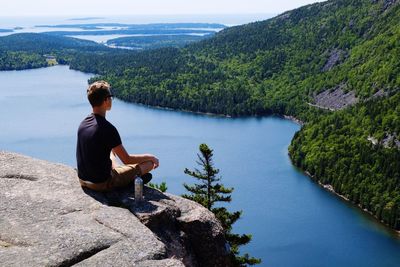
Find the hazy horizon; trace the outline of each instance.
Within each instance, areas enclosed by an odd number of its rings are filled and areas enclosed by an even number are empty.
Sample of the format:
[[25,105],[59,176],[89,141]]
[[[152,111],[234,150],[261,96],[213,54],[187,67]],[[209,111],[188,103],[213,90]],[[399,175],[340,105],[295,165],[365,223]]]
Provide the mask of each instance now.
[[4,5],[0,11],[0,16],[7,17],[30,16],[77,16],[81,17],[102,16],[151,15],[198,15],[202,14],[213,15],[256,14],[278,14],[298,7],[317,2],[322,2],[315,0],[284,0],[280,1],[256,0],[239,1],[225,0],[214,1],[210,0],[194,1],[189,2],[180,0],[147,0],[147,2],[126,0],[102,1],[89,0],[85,1],[75,0],[62,1],[44,0],[38,0],[33,2],[29,2],[22,0],[13,0]]
[[256,21],[266,20],[279,14],[263,14],[259,13],[257,14],[209,14],[167,15],[135,15],[93,16],[89,15],[85,16],[18,16],[0,17],[0,29],[19,27],[31,27],[44,24],[48,25],[69,24],[85,24],[108,23],[142,24],[155,23],[218,23],[230,26],[244,24]]

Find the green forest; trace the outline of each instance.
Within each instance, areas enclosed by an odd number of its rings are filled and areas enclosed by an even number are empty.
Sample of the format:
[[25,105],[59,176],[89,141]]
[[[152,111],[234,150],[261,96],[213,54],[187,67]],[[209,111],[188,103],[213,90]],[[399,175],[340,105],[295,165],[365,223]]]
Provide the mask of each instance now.
[[380,220],[396,229],[400,229],[400,192],[399,188],[400,170],[400,135],[400,93],[377,100],[371,100],[347,109],[322,116],[307,124],[296,134],[289,149],[294,164],[303,170],[307,170],[313,179],[325,185],[332,185],[335,191],[363,209],[367,209]]
[[[331,185],[335,191],[374,215],[392,228],[400,230],[400,98],[400,6],[397,0],[332,0],[305,6],[288,12],[268,20],[227,28],[204,40],[192,43],[181,48],[167,47],[139,52],[135,51],[108,48],[92,42],[59,36],[39,34],[23,34],[0,37],[0,70],[40,67],[47,64],[43,59],[44,54],[55,56],[59,64],[67,64],[74,69],[99,74],[95,79],[109,80],[113,88],[113,94],[126,101],[148,105],[234,116],[258,116],[276,114],[294,116],[305,124],[293,138],[289,151],[294,164],[311,175],[312,179],[326,185]],[[333,94],[341,89],[344,94],[352,94],[355,102],[340,108],[319,108],[318,96],[322,93]]]
[[125,37],[121,37],[109,40],[105,43],[110,46],[122,47],[140,50],[149,49],[155,49],[165,47],[182,47],[190,43],[202,40],[211,36],[211,34],[203,35],[188,35],[159,35],[141,36]]

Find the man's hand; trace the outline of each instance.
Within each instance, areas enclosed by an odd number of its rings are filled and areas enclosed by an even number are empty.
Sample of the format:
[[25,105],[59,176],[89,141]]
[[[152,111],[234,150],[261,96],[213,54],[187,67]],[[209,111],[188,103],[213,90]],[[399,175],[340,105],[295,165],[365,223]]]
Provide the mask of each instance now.
[[159,162],[158,158],[157,158],[153,155],[151,155],[150,159],[153,163],[154,165],[154,169],[155,169],[159,166]]

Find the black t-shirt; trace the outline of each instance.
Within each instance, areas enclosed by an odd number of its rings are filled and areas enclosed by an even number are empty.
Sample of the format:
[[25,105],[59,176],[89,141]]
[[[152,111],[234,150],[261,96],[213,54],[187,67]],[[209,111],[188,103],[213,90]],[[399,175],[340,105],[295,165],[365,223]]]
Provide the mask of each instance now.
[[122,143],[119,133],[115,127],[103,117],[99,115],[91,114],[82,121],[78,130],[76,156],[77,160],[78,174],[79,178],[83,180],[95,183],[100,183],[105,181],[110,177],[111,173],[112,163],[110,157],[111,150]]

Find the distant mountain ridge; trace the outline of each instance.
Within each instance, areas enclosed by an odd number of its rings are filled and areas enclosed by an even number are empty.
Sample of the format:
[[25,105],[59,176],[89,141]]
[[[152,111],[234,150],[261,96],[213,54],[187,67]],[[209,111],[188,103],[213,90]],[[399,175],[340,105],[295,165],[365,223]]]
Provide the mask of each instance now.
[[117,23],[82,23],[78,24],[69,24],[47,25],[37,25],[34,27],[57,28],[81,28],[85,29],[90,28],[113,27],[123,27],[129,29],[152,29],[152,30],[156,29],[179,28],[212,28],[210,29],[219,28],[223,28],[227,27],[223,24],[215,23],[157,23],[139,24]]

